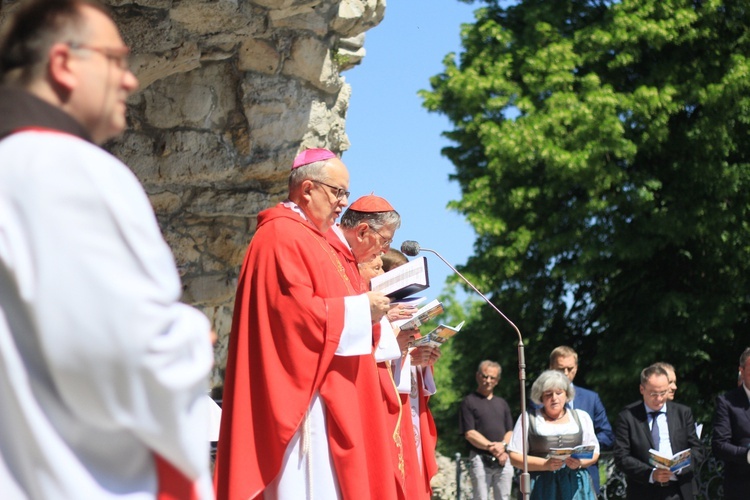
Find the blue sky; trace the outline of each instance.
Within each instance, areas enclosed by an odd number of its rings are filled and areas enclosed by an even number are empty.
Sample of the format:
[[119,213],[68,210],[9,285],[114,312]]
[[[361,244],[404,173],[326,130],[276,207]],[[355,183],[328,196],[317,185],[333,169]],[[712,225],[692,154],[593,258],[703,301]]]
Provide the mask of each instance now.
[[[430,89],[429,78],[443,71],[442,59],[450,52],[460,53],[460,24],[473,22],[473,11],[479,6],[462,3],[457,0],[388,0],[384,21],[366,33],[365,43],[366,55],[361,64],[343,74],[353,89],[346,124],[351,145],[342,158],[350,172],[351,200],[372,192],[387,199],[402,216],[402,225],[395,238],[394,247],[398,249],[404,240],[417,240],[421,246],[437,251],[454,266],[463,264],[473,252],[474,231],[461,215],[447,209],[448,201],[461,198],[459,186],[447,178],[454,170],[453,166],[439,151],[450,143],[440,135],[452,127],[445,116],[427,112],[417,92],[421,89]],[[432,253],[422,253],[427,257],[431,287],[424,295],[434,299],[441,291],[450,269]]]

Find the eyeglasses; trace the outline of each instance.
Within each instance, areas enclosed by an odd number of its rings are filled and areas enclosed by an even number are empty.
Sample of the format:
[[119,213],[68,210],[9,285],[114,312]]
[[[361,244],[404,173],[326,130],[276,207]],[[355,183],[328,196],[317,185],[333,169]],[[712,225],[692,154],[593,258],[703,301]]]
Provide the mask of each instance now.
[[71,50],[85,50],[97,53],[114,62],[117,67],[122,70],[129,70],[130,49],[126,47],[111,48],[90,46],[91,45],[81,44],[72,42],[67,44]]
[[342,188],[331,185],[318,180],[310,179],[314,182],[328,187],[334,190],[334,194],[337,200],[341,200],[346,197],[347,199],[351,193]]
[[393,242],[393,238],[386,238],[374,228],[370,225],[368,225],[368,227],[384,240],[383,241],[382,246],[384,247],[388,246]]
[[496,380],[500,377],[480,373],[479,376],[484,379],[491,380]]
[[655,398],[660,397],[664,397],[667,395],[669,391],[667,390],[668,391],[654,392],[650,392],[649,395],[650,397]]

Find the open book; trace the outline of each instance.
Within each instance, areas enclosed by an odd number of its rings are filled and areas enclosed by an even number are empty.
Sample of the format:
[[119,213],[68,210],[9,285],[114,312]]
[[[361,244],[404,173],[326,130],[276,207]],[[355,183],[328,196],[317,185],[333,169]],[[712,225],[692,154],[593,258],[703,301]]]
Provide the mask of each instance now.
[[399,327],[403,331],[418,328],[423,324],[443,313],[444,311],[442,304],[439,300],[435,299],[430,302],[418,310],[412,318],[402,322],[394,322],[394,325]]
[[594,445],[580,445],[573,448],[551,448],[546,458],[556,458],[562,460],[572,457],[581,460],[589,459],[593,458],[595,447]]
[[426,300],[426,297],[408,297],[403,299],[395,300],[391,300],[391,305],[402,305],[410,307],[416,307],[420,304]]
[[678,452],[671,456],[665,455],[654,449],[649,449],[649,463],[655,467],[664,469],[668,469],[674,473],[691,464],[691,449],[686,449]]
[[460,324],[454,327],[441,324],[426,335],[412,342],[413,347],[427,346],[434,347],[439,347],[446,341],[454,335],[459,332],[464,324],[464,320]]
[[429,283],[426,257],[420,257],[414,259],[383,274],[372,278],[371,281],[371,290],[381,292],[394,300],[401,299],[423,290],[429,287]]

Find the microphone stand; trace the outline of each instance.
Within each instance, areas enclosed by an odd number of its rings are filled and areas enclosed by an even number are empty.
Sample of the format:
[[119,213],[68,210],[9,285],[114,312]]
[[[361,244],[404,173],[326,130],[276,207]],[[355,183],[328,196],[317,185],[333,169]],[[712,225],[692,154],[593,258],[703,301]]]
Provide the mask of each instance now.
[[521,333],[517,326],[497,307],[465,277],[453,266],[436,251],[428,248],[418,247],[418,251],[425,251],[433,253],[467,284],[514,329],[518,337],[518,359],[520,402],[522,434],[523,435],[522,444],[523,471],[520,477],[520,489],[523,500],[528,500],[531,492],[530,483],[530,475],[528,471],[528,457],[526,403],[525,383],[526,379],[524,345]]

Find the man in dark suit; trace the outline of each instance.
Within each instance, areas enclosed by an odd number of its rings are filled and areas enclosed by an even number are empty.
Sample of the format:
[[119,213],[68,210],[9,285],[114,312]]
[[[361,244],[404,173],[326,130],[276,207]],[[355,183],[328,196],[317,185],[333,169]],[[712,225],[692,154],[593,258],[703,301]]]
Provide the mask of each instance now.
[[726,500],[744,500],[750,496],[750,348],[746,348],[740,357],[739,369],[741,382],[738,387],[717,398],[713,425],[714,429],[712,441],[712,449],[716,458],[723,460],[725,465],[724,474],[724,494]]
[[[575,385],[575,395],[573,400],[567,403],[573,409],[579,409],[588,413],[593,422],[595,431],[601,450],[610,450],[614,442],[614,435],[604,407],[598,394],[591,390]],[[575,350],[567,346],[558,346],[551,352],[549,360],[549,368],[555,370],[562,371],[572,383],[577,373],[578,365],[578,356]],[[600,489],[598,465],[594,463],[588,469],[594,483],[595,491],[598,495]]]
[[[661,367],[653,365],[641,371],[641,380],[640,391],[642,399],[626,407],[618,416],[616,421],[614,453],[616,466],[627,475],[627,498],[641,500],[692,500],[694,496],[693,471],[702,460],[701,444],[696,434],[694,421],[691,410],[685,406],[671,401],[667,404],[669,389],[668,375]],[[649,449],[657,449],[661,454],[670,455],[689,448],[691,452],[691,464],[676,473],[672,473],[669,469],[656,468],[649,463]]]

